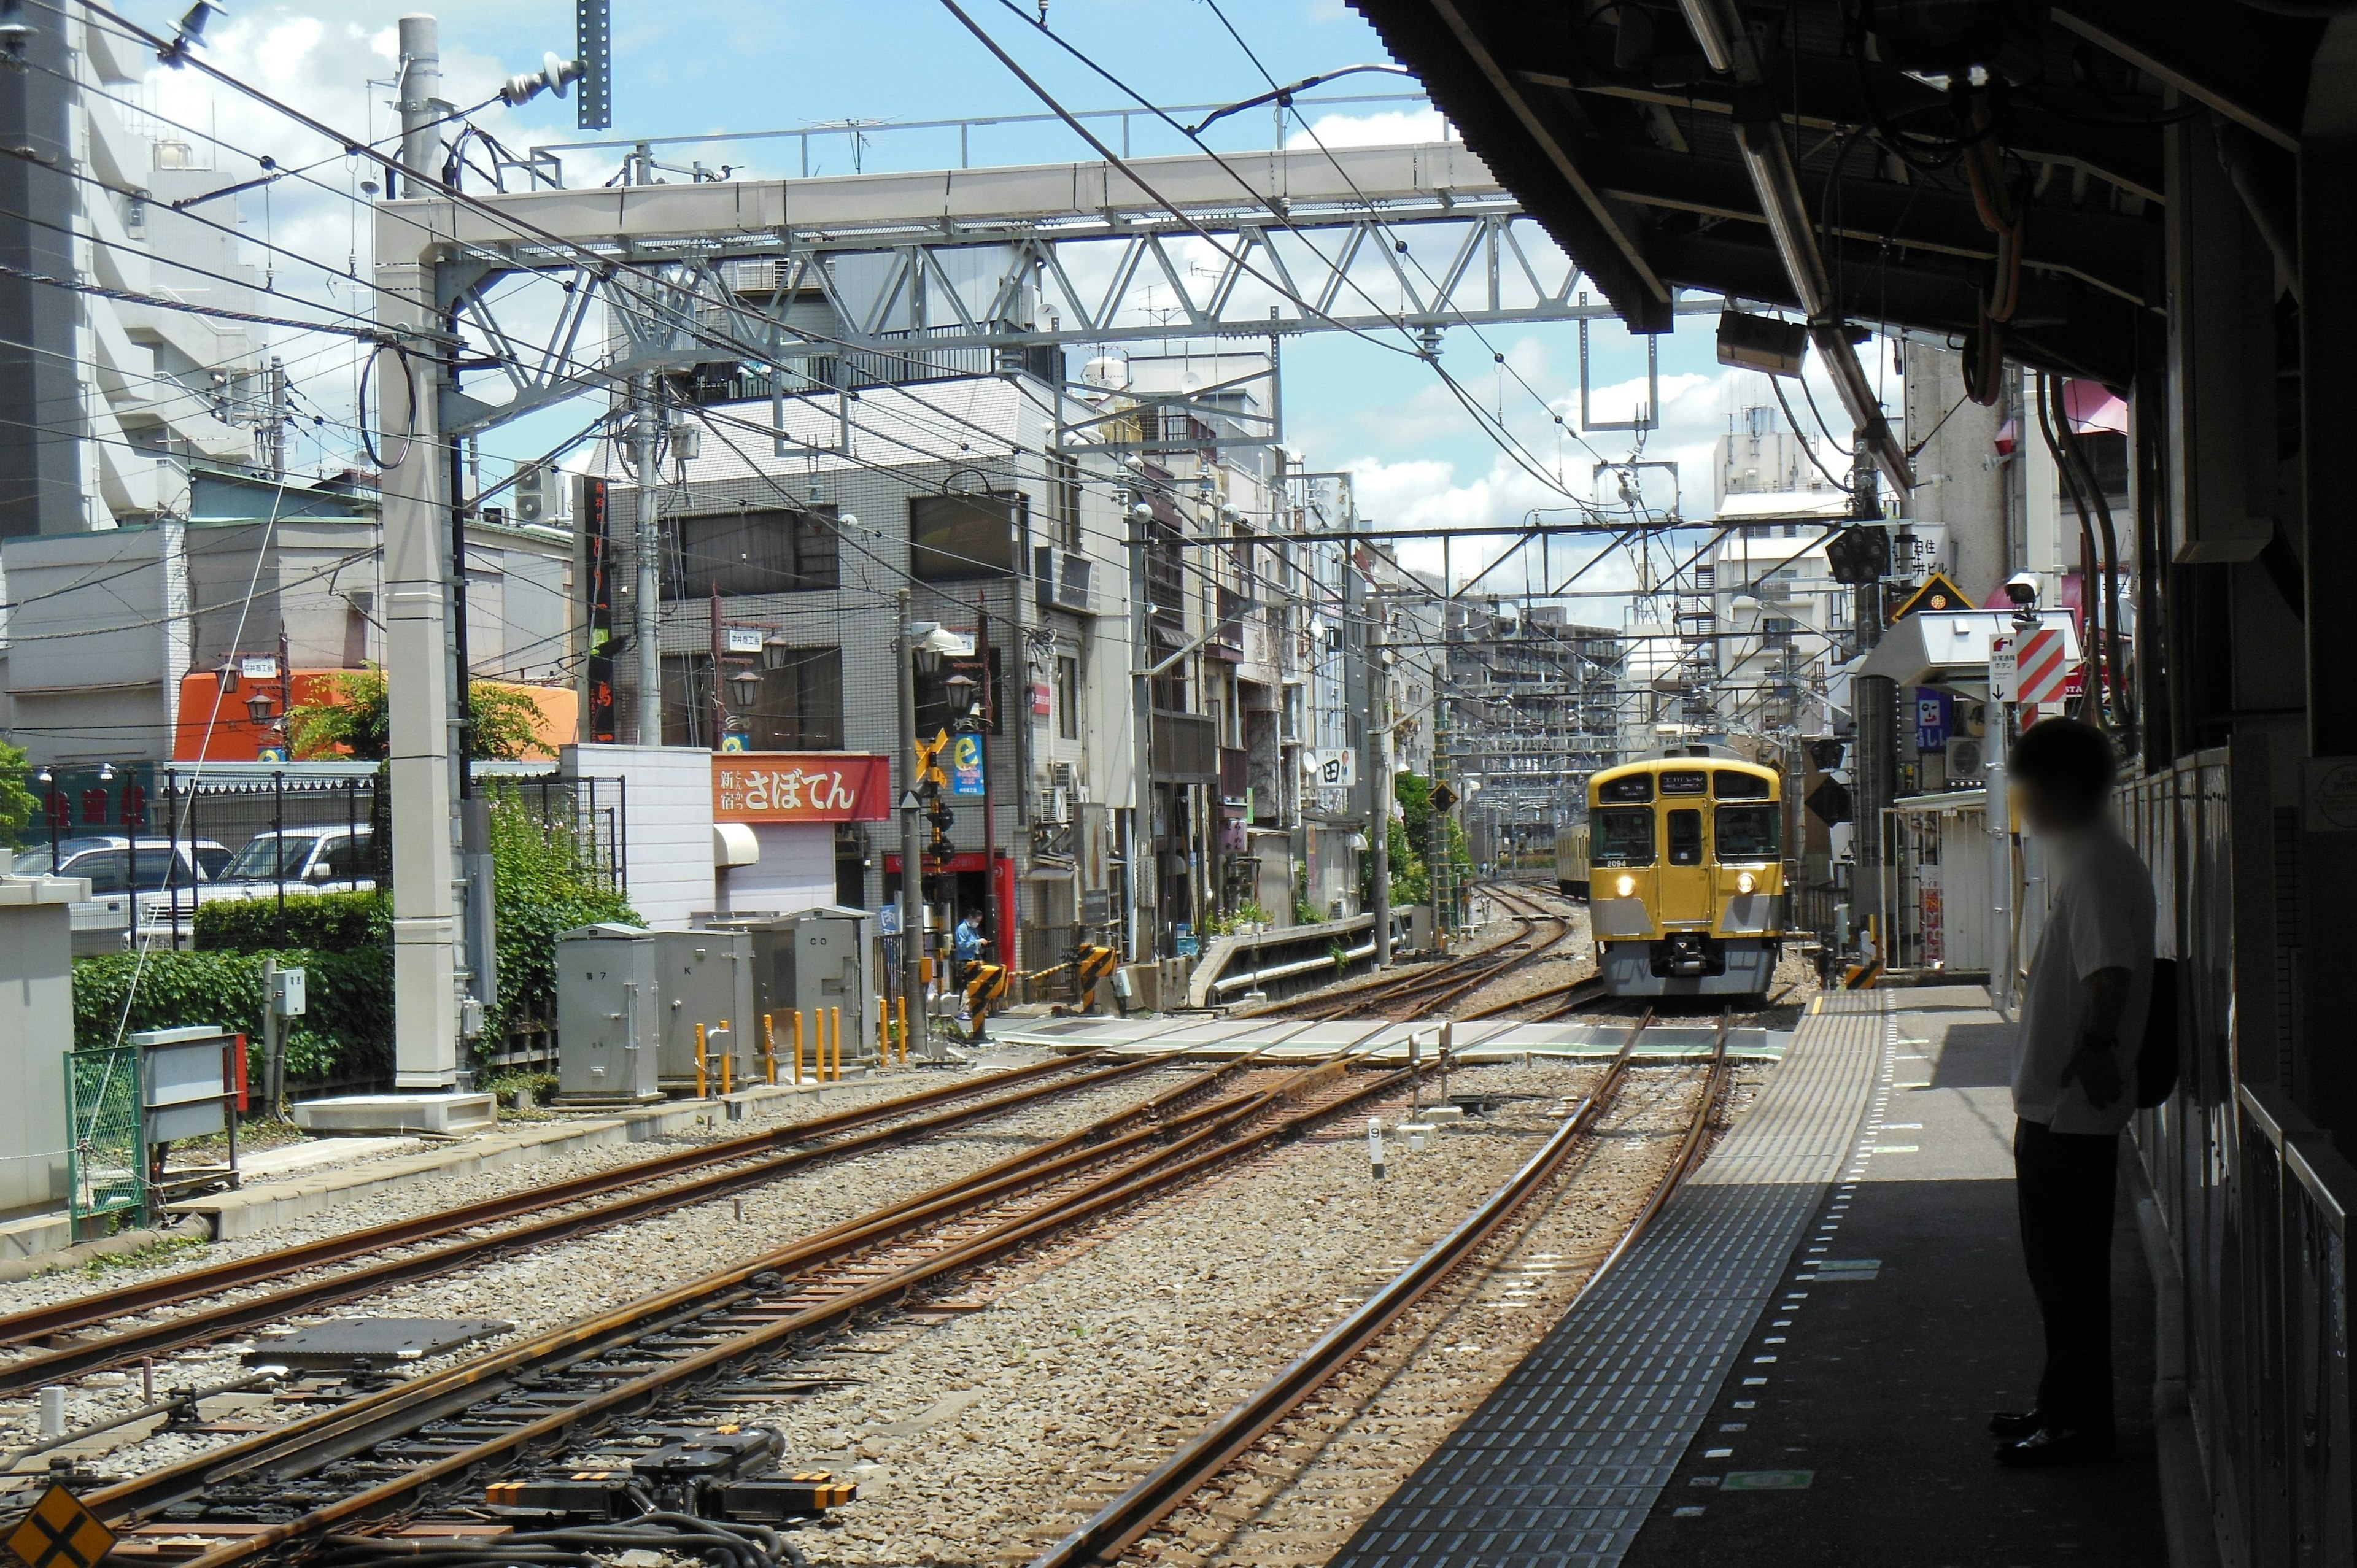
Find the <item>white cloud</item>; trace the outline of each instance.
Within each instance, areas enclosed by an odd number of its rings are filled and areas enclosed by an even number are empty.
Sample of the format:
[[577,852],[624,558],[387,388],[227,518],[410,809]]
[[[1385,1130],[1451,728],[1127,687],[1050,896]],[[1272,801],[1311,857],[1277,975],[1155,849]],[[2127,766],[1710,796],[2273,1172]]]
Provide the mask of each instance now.
[[1329,113],[1316,116],[1308,131],[1297,128],[1288,134],[1286,144],[1290,149],[1322,145],[1328,147],[1390,146],[1442,141],[1446,124],[1439,112],[1428,108],[1420,110],[1378,111],[1362,114]]

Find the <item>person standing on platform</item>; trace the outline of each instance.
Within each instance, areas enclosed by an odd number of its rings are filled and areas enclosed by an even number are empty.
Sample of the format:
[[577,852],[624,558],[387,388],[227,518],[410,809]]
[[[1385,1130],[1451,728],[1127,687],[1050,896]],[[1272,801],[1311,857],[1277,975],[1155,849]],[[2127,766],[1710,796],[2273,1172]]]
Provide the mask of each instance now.
[[2005,762],[2021,817],[2046,851],[2055,877],[2053,900],[2029,969],[2012,1061],[2018,1207],[2025,1261],[2042,1321],[2045,1359],[2033,1411],[1996,1414],[1989,1424],[2000,1463],[2043,1466],[2103,1459],[2113,1451],[2115,1428],[2110,1278],[2120,1136],[2134,1109],[2136,1060],[2150,997],[2155,953],[2156,902],[2148,871],[2108,813],[2115,768],[2111,743],[2100,730],[2073,719],[2035,724],[2012,748]]

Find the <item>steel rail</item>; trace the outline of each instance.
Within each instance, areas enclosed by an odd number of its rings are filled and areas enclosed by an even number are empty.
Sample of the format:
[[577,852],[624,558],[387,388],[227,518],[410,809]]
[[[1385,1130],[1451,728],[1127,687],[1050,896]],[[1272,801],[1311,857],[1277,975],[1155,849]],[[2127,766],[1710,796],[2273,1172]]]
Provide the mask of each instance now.
[[[765,1153],[842,1133],[1085,1065],[1103,1053],[1092,1051],[935,1088],[764,1132],[651,1158],[623,1166],[219,1264],[0,1316],[0,1348],[14,1346],[277,1277],[440,1237],[651,1182],[689,1170],[757,1157]],[[0,1391],[25,1385],[5,1381],[15,1368],[0,1366]],[[836,1151],[832,1147],[802,1153],[825,1156]],[[1114,1070],[1136,1070],[1123,1062]]]
[[1094,1163],[1161,1141],[1168,1146],[1128,1167],[1132,1171],[1172,1157],[1346,1073],[1347,1056],[1288,1075],[1276,1085],[1114,1135],[1123,1122],[1166,1112],[1247,1069],[1260,1053],[1302,1031],[1298,1030],[1055,1141],[717,1273],[652,1294],[611,1312],[585,1319],[93,1492],[84,1500],[104,1519],[136,1520],[220,1485],[263,1473],[284,1479],[494,1398],[524,1377],[561,1369],[775,1291],[785,1278],[946,1220]]
[[[1519,929],[1513,934],[1487,947],[1406,974],[1361,983],[1342,992],[1328,992],[1272,1011],[1275,1013],[1315,1007],[1321,1022],[1360,1015],[1370,1006],[1393,1006],[1413,999],[1425,1011],[1444,1006],[1520,965],[1541,956],[1569,935],[1569,917],[1536,908],[1515,908],[1499,883],[1489,887]],[[1563,929],[1537,947],[1519,953],[1509,950],[1532,938],[1540,922],[1556,922]]]
[[[539,1419],[422,1464],[332,1503],[209,1550],[187,1561],[181,1568],[233,1568],[290,1545],[317,1541],[339,1528],[413,1509],[437,1488],[483,1477],[619,1417],[651,1408],[741,1361],[777,1351],[801,1337],[897,1301],[937,1279],[1004,1255],[1062,1229],[1190,1179],[1216,1165],[1292,1135],[1318,1121],[1405,1086],[1420,1069],[1404,1068],[1377,1074],[1348,1094],[1283,1116],[1256,1130],[1224,1138],[1232,1122],[1223,1119],[1050,1201],[1040,1211],[1017,1217],[942,1252],[716,1345],[617,1384]],[[1295,1075],[1280,1087],[1248,1097],[1243,1117],[1332,1083],[1350,1070],[1346,1058]],[[1211,1145],[1172,1162],[1172,1155],[1200,1143]]]
[[[1411,995],[1417,998],[1421,1008],[1430,1010],[1447,1006],[1500,979],[1523,964],[1543,959],[1569,938],[1572,916],[1550,911],[1534,904],[1516,910],[1507,902],[1513,918],[1523,929],[1514,937],[1478,956],[1493,960],[1471,974],[1448,984],[1427,998],[1424,994],[1430,985],[1412,983],[1403,991],[1382,999],[1394,1004]],[[1521,953],[1504,950],[1532,939],[1542,922],[1556,926],[1555,933]],[[1469,1014],[1469,1017],[1483,1017],[1520,1004],[1507,1004],[1501,1007]],[[1492,897],[1497,897],[1503,885],[1492,888]]]
[[[509,1375],[541,1370],[559,1357],[574,1361],[648,1332],[716,1310],[755,1278],[827,1262],[1083,1163],[1168,1133],[1173,1125],[1150,1120],[1212,1089],[1247,1066],[1249,1056],[1218,1067],[1049,1143],[1018,1152],[964,1176],[801,1238],[737,1264],[649,1294],[606,1313],[581,1319],[133,1478],[91,1492],[84,1502],[110,1520],[152,1511],[220,1481],[278,1464],[301,1452],[338,1454],[478,1402]],[[1124,1137],[1114,1135],[1121,1124],[1144,1117],[1150,1123]],[[1228,1110],[1222,1103],[1180,1122]]]
[[1424,983],[1441,974],[1492,956],[1527,934],[1525,930],[1479,950],[1448,958],[1434,964],[1418,966],[1405,973],[1380,972],[1304,997],[1274,1004],[1249,1015],[1255,1017],[1278,1017],[1312,1009],[1333,1009],[1337,1003],[1347,1004],[1341,1009],[1318,1013],[1320,1022],[1350,1015],[1351,1010],[1368,1002],[1381,999],[1406,987]]
[[[1241,1402],[1033,1562],[1029,1568],[1082,1568],[1112,1563],[1285,1418],[1473,1252],[1545,1184],[1596,1121],[1617,1090],[1652,1013],[1650,1009],[1631,1026],[1603,1079],[1531,1159],[1458,1226],[1330,1329],[1273,1379]],[[1581,1287],[1583,1295],[1633,1242],[1691,1169],[1725,1079],[1727,1022],[1723,1011],[1708,1076],[1693,1121],[1669,1169],[1628,1231]]]
[[292,1316],[475,1265],[511,1252],[557,1242],[765,1185],[805,1167],[881,1148],[893,1147],[1130,1076],[1158,1064],[1159,1058],[1144,1057],[804,1149],[796,1150],[567,1214],[559,1214],[483,1236],[468,1236],[412,1256],[399,1257],[147,1326],[135,1327],[0,1365],[0,1393],[15,1392],[154,1355],[207,1343]]

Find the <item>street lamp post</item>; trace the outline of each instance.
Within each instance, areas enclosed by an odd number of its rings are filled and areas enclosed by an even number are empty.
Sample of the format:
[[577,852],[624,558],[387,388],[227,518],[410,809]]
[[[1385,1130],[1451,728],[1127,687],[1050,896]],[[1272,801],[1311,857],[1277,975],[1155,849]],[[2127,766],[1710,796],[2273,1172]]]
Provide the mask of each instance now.
[[912,1014],[910,1044],[918,1044],[921,1059],[934,1060],[928,1002],[921,976],[925,910],[922,890],[922,856],[918,819],[918,762],[914,686],[915,639],[911,617],[912,595],[904,587],[898,592],[899,633],[896,652],[903,787],[899,803],[901,824],[901,994]]
[[43,767],[36,776],[37,782],[43,786],[43,811],[48,820],[51,857],[49,875],[59,875],[59,817],[54,775],[50,768]]

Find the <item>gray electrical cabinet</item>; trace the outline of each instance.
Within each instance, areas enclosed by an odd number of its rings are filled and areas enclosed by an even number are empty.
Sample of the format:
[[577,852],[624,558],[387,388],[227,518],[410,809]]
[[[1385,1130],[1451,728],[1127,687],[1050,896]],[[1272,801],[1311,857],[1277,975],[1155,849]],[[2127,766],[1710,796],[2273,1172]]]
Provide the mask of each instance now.
[[556,947],[559,1039],[559,1104],[645,1103],[661,1098],[658,1077],[662,1007],[654,931],[625,925],[604,922],[561,932]]
[[758,1015],[753,1004],[753,958],[750,938],[742,930],[717,927],[683,931],[658,931],[653,935],[662,994],[658,1079],[663,1090],[694,1091],[696,1078],[696,1025],[706,1026],[708,1089],[716,1094],[723,1081],[720,1056],[734,1055],[732,1079],[738,1088],[748,1084],[759,1055]]
[[791,1014],[801,1011],[811,1048],[816,1050],[817,1015],[840,1007],[844,1061],[873,1059],[877,1029],[876,1001],[867,983],[867,962],[876,935],[872,915],[861,909],[827,906],[787,915],[718,919],[713,929],[740,931],[750,940],[754,983],[748,1040],[757,1058],[762,1016],[770,1020],[781,1065],[791,1058]]

